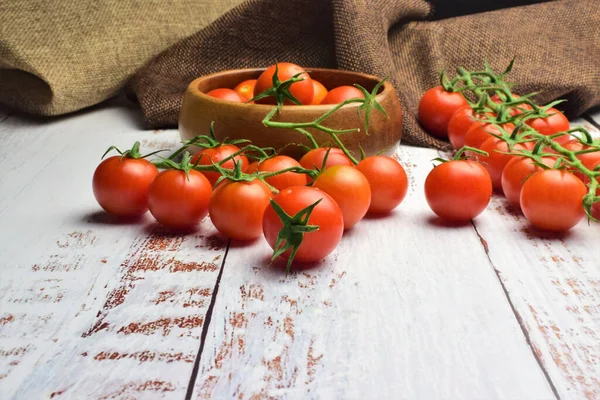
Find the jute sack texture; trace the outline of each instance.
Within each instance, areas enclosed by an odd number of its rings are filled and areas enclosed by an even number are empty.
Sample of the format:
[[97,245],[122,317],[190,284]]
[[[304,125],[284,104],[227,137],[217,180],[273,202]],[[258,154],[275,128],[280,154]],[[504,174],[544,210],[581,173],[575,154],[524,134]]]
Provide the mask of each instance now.
[[149,128],[175,127],[183,94],[190,81],[199,76],[228,68],[265,67],[277,60],[294,62],[307,67],[325,67],[352,70],[390,78],[398,92],[405,110],[403,143],[427,147],[448,148],[448,143],[432,138],[421,129],[415,117],[419,99],[424,91],[437,84],[440,71],[445,68],[451,75],[459,65],[469,69],[482,69],[485,58],[498,70],[504,69],[512,58],[516,58],[515,68],[508,78],[518,84],[518,93],[541,92],[535,98],[541,105],[561,97],[568,101],[561,107],[569,117],[577,116],[600,102],[600,3],[596,0],[564,0],[514,7],[432,21],[432,5],[422,0],[247,0],[199,32],[179,42],[158,56],[136,74],[130,85],[141,105]]
[[0,0],[0,103],[14,109],[41,115],[58,115],[81,109],[98,103],[118,93],[136,71],[153,57],[177,41],[194,33],[208,25],[228,10],[239,4],[241,0],[77,0]]

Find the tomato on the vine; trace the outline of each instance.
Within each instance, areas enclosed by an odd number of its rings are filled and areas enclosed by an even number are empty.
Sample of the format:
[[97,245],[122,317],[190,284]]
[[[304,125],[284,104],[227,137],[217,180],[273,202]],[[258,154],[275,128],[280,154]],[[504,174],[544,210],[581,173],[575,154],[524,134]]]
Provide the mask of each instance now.
[[520,201],[522,212],[531,224],[543,230],[556,231],[565,231],[576,225],[585,215],[582,203],[583,196],[587,193],[587,187],[569,171],[549,169],[536,172],[523,185],[520,196]]
[[[223,144],[215,147],[202,149],[193,156],[191,160],[191,164],[208,165],[217,164],[223,160],[240,151],[240,148],[231,144]],[[236,155],[219,165],[225,169],[234,169],[236,163],[241,163],[241,168],[243,172],[248,166],[248,158],[242,154]],[[213,171],[202,171],[202,173],[209,181],[213,186],[221,175],[219,172]]]
[[256,84],[257,80],[255,79],[250,79],[242,82],[235,87],[234,90],[236,92],[243,98],[244,102],[246,102],[254,97],[253,92],[254,94],[254,88]]
[[343,102],[346,100],[356,98],[364,98],[363,92],[357,88],[353,86],[349,86],[344,86],[336,87],[330,90],[321,102],[320,104],[338,104]]
[[112,156],[101,162],[94,172],[92,185],[94,196],[101,207],[106,211],[112,214],[123,217],[133,217],[141,215],[148,211],[148,187],[159,172],[151,162],[142,158],[133,158],[117,156]]
[[158,222],[168,227],[178,229],[191,228],[200,222],[208,213],[208,205],[212,190],[211,184],[202,174],[194,170],[186,172],[181,170],[166,170],[159,173],[151,183],[148,194],[148,204],[151,213]]
[[230,238],[238,240],[254,240],[262,234],[262,218],[270,199],[273,195],[268,186],[258,179],[250,181],[238,181],[223,180],[214,190],[209,202],[209,214],[212,222],[219,232]]
[[[546,112],[550,116],[543,118],[526,119],[525,123],[527,124],[540,133],[547,136],[566,131],[570,129],[570,124],[565,115],[555,108],[549,108]],[[564,143],[570,140],[570,136],[567,134],[553,139],[559,143]]]
[[405,171],[401,164],[393,158],[386,156],[372,156],[364,159],[357,164],[356,168],[364,175],[368,182],[371,190],[371,202],[369,208],[369,212],[378,213],[386,213],[391,211],[399,205],[405,197],[408,189],[408,179]]
[[241,103],[245,101],[243,97],[235,91],[231,89],[225,88],[219,88],[208,92],[207,95],[220,99]]
[[[520,194],[524,183],[532,174],[543,169],[530,158],[522,156],[515,156],[507,163],[502,173],[501,182],[502,191],[511,204],[516,207],[520,207]],[[556,161],[556,158],[552,157],[542,157],[541,162],[548,167],[552,167]]]
[[[598,151],[593,151],[586,153],[577,154],[576,157],[585,167],[589,169],[593,169],[593,167],[596,163],[600,162],[600,150]],[[583,151],[592,149],[592,147],[583,143],[577,138],[573,138],[561,145],[566,149],[575,152]],[[576,176],[582,180],[585,180],[584,175],[580,171],[576,169],[572,171]]]
[[492,183],[488,172],[481,164],[470,160],[451,160],[440,164],[432,169],[425,180],[425,195],[427,203],[435,214],[444,219],[458,221],[464,221],[472,219],[479,215],[487,206],[491,198],[492,192]]
[[[474,122],[468,130],[465,135],[464,140],[464,145],[469,147],[480,148],[485,141],[491,137],[495,137],[491,134],[501,135],[501,131],[497,125],[489,123],[479,122]],[[507,132],[510,133],[515,129],[514,125],[510,123],[505,123],[507,124],[498,125],[502,128]]]
[[[277,64],[278,74],[278,79],[282,82],[291,78],[295,75],[301,73],[300,77],[305,79],[294,83],[290,87],[290,92],[302,105],[308,105],[312,103],[314,91],[312,80],[303,68],[295,64],[287,62],[281,62]],[[272,78],[275,73],[276,65],[272,65],[265,70],[259,77],[254,88],[254,97],[270,88],[273,87]],[[254,102],[261,104],[276,104],[275,97],[266,97]],[[295,104],[288,99],[285,99],[285,104]]]
[[313,96],[312,105],[316,105],[321,104],[322,101],[325,97],[327,95],[328,91],[324,85],[320,82],[314,79],[312,79],[314,93]]
[[467,101],[460,92],[448,92],[441,86],[437,86],[426,91],[419,102],[418,109],[418,117],[419,121],[426,131],[434,136],[442,139],[448,137],[448,125],[451,118],[456,111],[462,107],[468,105]]
[[[328,150],[329,150],[325,167],[324,169],[337,165],[343,165],[352,166],[354,165],[348,156],[346,156],[342,150],[338,148],[318,148],[308,151],[299,161],[301,166],[306,169],[314,169],[316,168],[321,169]],[[310,177],[308,181],[313,181]]]
[[[301,167],[300,163],[291,157],[283,155],[278,155],[265,160],[260,163],[252,163],[246,171],[248,174],[256,171],[263,172],[277,172],[288,168],[297,167]],[[284,173],[270,177],[265,178],[266,182],[275,188],[280,191],[288,187],[295,186],[302,186],[307,184],[307,175],[305,174],[293,172],[284,172]]]
[[325,169],[317,178],[313,183],[313,187],[320,189],[328,194],[334,199],[341,209],[344,221],[344,229],[349,229],[361,220],[367,212],[369,208],[371,200],[371,192],[369,182],[363,174],[357,169],[353,167],[342,165],[338,165]]
[[527,145],[520,143],[515,143],[511,151],[508,144],[505,140],[495,137],[490,137],[485,141],[483,142],[479,148],[488,154],[487,156],[483,154],[476,154],[477,161],[481,163],[488,172],[492,181],[493,188],[499,191],[502,187],[502,173],[507,163],[516,155],[506,154],[510,152],[515,152],[519,150],[524,150],[529,149]]
[[[331,196],[318,189],[306,186],[296,186],[284,190],[277,194],[273,199],[288,215],[292,217],[302,210],[320,200],[314,208],[307,221],[307,225],[318,226],[318,229],[304,234],[302,242],[298,248],[294,260],[298,262],[312,262],[321,260],[332,252],[341,240],[344,228],[342,213],[339,206]],[[264,235],[269,245],[274,249],[279,233],[283,229],[283,224],[272,205],[269,205],[264,213],[263,222]],[[282,256],[289,257],[291,251],[287,250]]]
[[[458,150],[465,145],[465,137],[468,130],[478,119],[484,117],[479,114],[474,114],[474,110],[468,105],[463,107],[462,107],[455,112],[448,123],[448,138],[453,147]],[[492,113],[488,113],[487,116],[492,116]]]

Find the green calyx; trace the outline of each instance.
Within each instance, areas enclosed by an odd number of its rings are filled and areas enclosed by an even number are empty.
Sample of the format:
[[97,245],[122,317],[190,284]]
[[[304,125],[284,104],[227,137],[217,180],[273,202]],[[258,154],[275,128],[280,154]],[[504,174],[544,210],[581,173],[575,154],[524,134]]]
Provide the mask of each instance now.
[[153,155],[157,154],[160,152],[166,151],[165,149],[159,150],[149,153],[145,155],[141,155],[140,150],[140,142],[136,141],[132,147],[133,148],[123,151],[115,146],[110,146],[101,157],[102,160],[110,152],[114,150],[118,152],[121,156],[121,159],[126,158],[135,159],[139,159],[146,158]]
[[248,102],[259,100],[268,97],[274,97],[276,101],[278,111],[280,111],[285,102],[286,99],[297,105],[301,105],[301,102],[294,96],[290,92],[291,85],[306,78],[300,76],[309,73],[305,72],[301,72],[282,82],[278,76],[278,62],[275,65],[275,71],[272,78],[272,87],[260,93],[252,98]]
[[271,205],[283,224],[282,228],[278,234],[274,248],[274,252],[271,259],[273,261],[287,251],[291,250],[287,260],[286,269],[288,275],[291,271],[291,266],[297,252],[304,239],[304,234],[315,231],[319,229],[319,225],[308,225],[308,221],[314,209],[322,200],[322,198],[301,210],[293,216],[288,215],[272,198],[270,201]]

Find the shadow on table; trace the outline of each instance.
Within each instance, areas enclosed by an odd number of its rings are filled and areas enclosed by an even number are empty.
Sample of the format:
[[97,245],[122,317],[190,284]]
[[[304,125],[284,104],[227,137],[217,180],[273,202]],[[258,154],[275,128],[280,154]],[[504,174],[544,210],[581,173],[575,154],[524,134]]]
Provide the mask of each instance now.
[[463,221],[453,221],[445,220],[435,215],[430,215],[425,220],[427,224],[437,227],[442,228],[455,228],[467,226],[472,225],[471,220]]
[[146,222],[145,215],[134,217],[120,217],[109,213],[105,211],[95,211],[83,215],[80,220],[86,223],[109,225],[138,225]]

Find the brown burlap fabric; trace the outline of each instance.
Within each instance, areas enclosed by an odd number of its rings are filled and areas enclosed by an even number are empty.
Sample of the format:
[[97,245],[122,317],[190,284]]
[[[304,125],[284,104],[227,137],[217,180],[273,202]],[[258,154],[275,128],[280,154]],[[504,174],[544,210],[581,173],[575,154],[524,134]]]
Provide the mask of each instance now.
[[390,77],[400,96],[405,111],[403,143],[422,146],[446,147],[446,143],[435,140],[422,131],[415,118],[419,98],[425,90],[437,84],[440,70],[445,69],[452,73],[457,66],[480,70],[485,58],[500,71],[516,56],[516,65],[509,78],[519,85],[518,92],[542,91],[536,98],[542,104],[557,98],[568,99],[563,108],[570,117],[577,116],[594,105],[600,104],[600,3],[596,0],[579,0],[559,1],[516,7],[449,18],[434,20],[430,3],[418,0],[247,0],[204,29],[175,45],[158,56],[137,74],[130,87],[139,99],[149,127],[171,127],[176,125],[182,95],[190,81],[201,75],[229,68],[268,66],[275,60],[294,62],[307,67],[326,67],[352,70]]
[[118,93],[133,74],[151,58],[179,40],[192,34],[206,26],[242,0],[75,0],[0,0],[0,103],[15,109],[42,115],[59,115],[93,105]]

